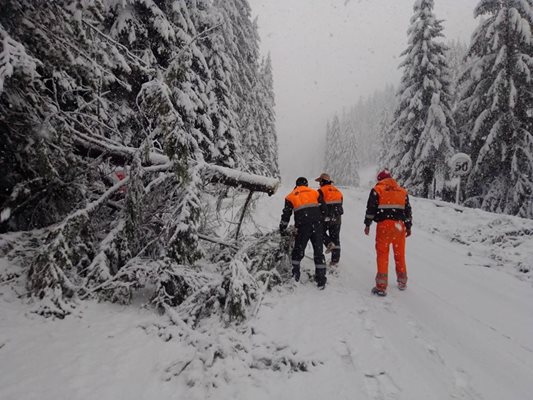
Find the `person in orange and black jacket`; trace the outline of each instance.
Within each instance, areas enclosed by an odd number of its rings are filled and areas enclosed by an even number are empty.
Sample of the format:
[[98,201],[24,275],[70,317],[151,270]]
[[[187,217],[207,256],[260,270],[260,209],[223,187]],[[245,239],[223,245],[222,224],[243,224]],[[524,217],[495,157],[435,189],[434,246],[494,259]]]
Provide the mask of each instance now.
[[405,259],[405,239],[411,235],[412,219],[412,213],[407,190],[401,187],[392,177],[389,171],[385,169],[378,174],[377,178],[378,182],[371,191],[368,200],[364,223],[365,227],[364,233],[369,236],[370,226],[373,221],[377,223],[376,236],[377,268],[375,283],[372,293],[385,297],[388,284],[388,272],[389,248],[392,244],[396,270],[397,283],[400,290],[405,290],[407,283],[407,273]]
[[333,185],[333,182],[328,174],[324,173],[314,180],[319,183],[320,187],[318,192],[322,193],[326,207],[326,212],[324,216],[323,231],[323,240],[326,247],[326,253],[331,252],[331,259],[330,266],[335,266],[339,263],[341,250],[340,241],[341,219],[343,212],[343,196],[341,191]]
[[322,196],[315,190],[308,187],[308,182],[306,178],[301,177],[296,180],[296,186],[292,192],[285,198],[285,205],[283,209],[279,228],[283,235],[286,231],[293,211],[296,230],[296,235],[294,247],[291,255],[292,273],[294,279],[298,282],[300,278],[300,265],[305,253],[305,249],[309,240],[311,240],[314,252],[315,274],[315,281],[320,289],[324,288],[327,280],[325,259],[323,254],[322,225],[322,216],[324,204]]

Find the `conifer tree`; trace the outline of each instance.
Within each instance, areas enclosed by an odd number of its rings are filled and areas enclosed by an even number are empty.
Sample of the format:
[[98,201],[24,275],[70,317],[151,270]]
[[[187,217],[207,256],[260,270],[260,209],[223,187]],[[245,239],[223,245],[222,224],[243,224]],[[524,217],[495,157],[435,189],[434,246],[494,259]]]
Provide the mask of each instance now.
[[237,117],[236,125],[237,133],[237,139],[242,145],[237,157],[237,165],[243,169],[252,172],[257,172],[261,165],[258,161],[259,138],[257,126],[258,120],[257,114],[258,110],[257,96],[259,61],[259,51],[257,27],[251,19],[251,10],[247,0],[215,0],[214,4],[220,11],[222,24],[221,28],[226,48],[226,54],[230,68],[230,82],[233,93],[231,100],[232,108]]
[[[0,168],[10,171],[5,193],[13,193],[6,202],[18,204],[12,223],[14,229],[40,227],[56,222],[93,195],[87,188],[102,173],[98,165],[88,162],[86,155],[100,143],[138,146],[145,138],[144,122],[137,109],[136,97],[141,85],[154,74],[158,62],[165,62],[174,35],[169,22],[154,3],[81,3],[72,7],[65,1],[36,3],[31,1],[5,1],[0,8],[0,22],[7,35],[18,40],[33,58],[36,68],[30,72],[25,68],[17,68],[13,77],[6,82],[0,103],[0,113],[5,129],[0,129],[1,142],[10,144],[6,147],[7,156],[0,161],[15,161]],[[34,34],[26,34],[31,29]]]
[[259,73],[258,103],[261,107],[259,117],[259,123],[261,135],[261,144],[266,171],[266,175],[279,178],[280,174],[278,163],[278,149],[277,136],[275,122],[275,100],[273,83],[272,64],[270,53],[263,61]]
[[[203,223],[200,213],[207,213],[203,196],[212,178],[202,170],[216,164],[265,171],[274,169],[273,93],[266,69],[263,82],[258,60],[258,37],[245,0],[229,2],[175,0],[73,1],[36,2],[28,0],[7,0],[0,3],[0,167],[1,171],[0,210],[8,209],[9,219],[0,229],[13,230],[43,229],[34,232],[38,247],[28,258],[27,292],[44,301],[43,314],[66,315],[72,305],[67,299],[96,295],[127,302],[132,289],[150,282],[158,291],[159,300],[175,305],[207,283],[190,268],[203,254],[198,235]],[[119,166],[130,174],[118,183],[111,177]],[[143,258],[150,258],[157,267],[149,268]],[[264,146],[273,153],[262,159]],[[253,136],[249,133],[264,132],[264,136]],[[216,283],[212,292],[221,294]]]
[[[446,55],[449,67],[450,67],[450,73],[452,104],[452,109],[454,113],[454,119],[457,128],[463,126],[467,123],[462,117],[464,114],[457,111],[460,107],[459,103],[461,94],[460,83],[460,79],[464,72],[469,62],[469,58],[467,56],[468,46],[457,39],[448,43],[448,49]],[[460,129],[456,128],[455,133],[451,139],[452,146],[457,150],[463,149],[463,138],[460,133]]]
[[339,161],[341,157],[342,148],[341,139],[341,126],[339,117],[336,114],[329,126],[329,129],[326,140],[326,157],[325,170],[331,177],[335,177],[340,174]]
[[532,86],[533,64],[533,3],[529,0],[481,0],[475,10],[474,16],[483,18],[473,36],[468,54],[473,60],[461,78],[462,90],[460,108],[461,116],[467,123],[462,131],[463,141],[474,162],[473,170],[469,176],[466,189],[466,204],[477,206],[489,211],[506,213],[532,218],[533,214],[533,96]]
[[416,0],[409,30],[409,46],[402,54],[405,58],[400,65],[404,70],[399,90],[399,102],[389,134],[392,139],[387,164],[393,171],[394,175],[416,195],[427,197],[431,194],[430,187],[434,180],[446,167],[446,162],[452,153],[450,134],[455,129],[451,111],[450,85],[445,55],[446,46],[437,41],[442,35],[442,21],[436,19],[433,13],[434,0]]
[[340,169],[340,175],[334,178],[336,182],[340,185],[356,187],[359,186],[360,181],[359,176],[359,155],[357,143],[357,137],[356,133],[353,129],[348,131],[347,131],[343,141],[342,166]]
[[228,167],[237,167],[238,157],[241,152],[238,140],[238,118],[235,108],[235,94],[232,88],[232,78],[237,67],[228,53],[232,46],[226,33],[227,24],[224,20],[224,15],[222,11],[215,8],[214,12],[205,17],[202,25],[208,25],[214,30],[198,43],[204,53],[211,73],[210,90],[210,118],[213,122],[214,140],[214,154],[213,163]]
[[452,107],[454,109],[459,99],[458,83],[465,67],[468,49],[468,45],[458,40],[452,40],[447,45],[446,57],[450,72],[451,92],[453,100]]
[[390,168],[386,164],[386,160],[391,150],[392,141],[388,134],[388,130],[392,123],[395,107],[396,109],[396,99],[394,95],[395,90],[393,86],[387,86],[383,92],[384,100],[382,107],[382,111],[376,124],[374,140],[377,141],[377,150],[375,153],[377,156],[376,162],[372,165],[377,165],[379,169],[386,168]]

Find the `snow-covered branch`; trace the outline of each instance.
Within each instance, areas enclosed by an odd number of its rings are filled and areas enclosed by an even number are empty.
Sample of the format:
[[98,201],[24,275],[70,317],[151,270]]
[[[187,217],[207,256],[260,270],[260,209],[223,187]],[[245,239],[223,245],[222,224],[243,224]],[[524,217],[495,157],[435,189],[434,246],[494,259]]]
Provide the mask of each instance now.
[[205,171],[211,178],[212,182],[219,182],[232,187],[238,187],[252,191],[257,191],[267,193],[270,195],[274,194],[277,190],[280,184],[280,180],[275,178],[271,178],[244,172],[238,170],[220,166],[205,164]]
[[[272,178],[244,172],[239,170],[206,163],[203,163],[201,168],[211,182],[223,184],[229,186],[241,188],[252,191],[264,192],[270,195],[274,194],[277,190],[280,184],[280,180],[276,178]],[[139,149],[121,145],[117,145],[109,143],[78,131],[74,131],[76,141],[80,145],[97,151],[101,153],[105,153],[116,156],[124,162],[130,161],[133,156]],[[152,172],[160,172],[171,169],[173,164],[167,156],[158,152],[150,151],[148,154],[148,159],[153,165],[144,167],[146,170]]]

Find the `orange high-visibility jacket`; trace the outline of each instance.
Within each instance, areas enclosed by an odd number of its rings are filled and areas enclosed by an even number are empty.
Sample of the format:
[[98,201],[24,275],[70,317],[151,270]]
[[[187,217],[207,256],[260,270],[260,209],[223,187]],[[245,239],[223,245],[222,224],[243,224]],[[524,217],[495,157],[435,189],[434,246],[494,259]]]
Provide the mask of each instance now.
[[343,196],[341,192],[335,186],[331,184],[326,184],[328,185],[324,185],[318,190],[322,191],[324,198],[325,203],[328,204],[342,204],[343,200]]
[[319,192],[323,194],[324,199],[327,209],[327,217],[334,219],[338,217],[343,214],[343,196],[341,191],[332,184],[327,184],[320,187]]
[[297,186],[285,199],[285,206],[282,215],[282,223],[288,224],[292,213],[294,211],[295,224],[298,225],[302,223],[319,221],[321,217],[320,205],[323,201],[322,196],[315,190],[306,186]]
[[405,209],[406,202],[408,193],[405,189],[400,186],[393,178],[387,178],[380,181],[375,185],[374,189],[378,195],[378,209]]
[[378,182],[372,190],[369,196],[365,218],[364,225],[371,225],[372,221],[379,222],[387,219],[404,221],[407,229],[410,229],[412,222],[411,208],[409,203],[409,199],[407,190],[403,188],[392,178],[387,178]]

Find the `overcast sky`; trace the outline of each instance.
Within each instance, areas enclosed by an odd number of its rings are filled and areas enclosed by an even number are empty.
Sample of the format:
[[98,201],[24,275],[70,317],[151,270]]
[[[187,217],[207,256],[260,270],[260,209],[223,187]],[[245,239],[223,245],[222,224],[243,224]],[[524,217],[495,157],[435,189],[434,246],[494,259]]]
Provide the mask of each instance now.
[[[274,71],[278,138],[280,147],[280,162],[283,178],[291,181],[301,175],[312,178],[321,171],[323,162],[322,149],[327,119],[335,112],[355,103],[359,97],[371,95],[375,90],[382,90],[387,83],[398,84],[402,72],[398,68],[400,54],[407,46],[407,31],[413,11],[414,0],[249,0],[253,15],[258,17],[262,53],[271,53]],[[435,0],[435,13],[438,18],[443,19],[446,39],[459,39],[467,43],[477,24],[473,17],[473,10],[480,0]]]

